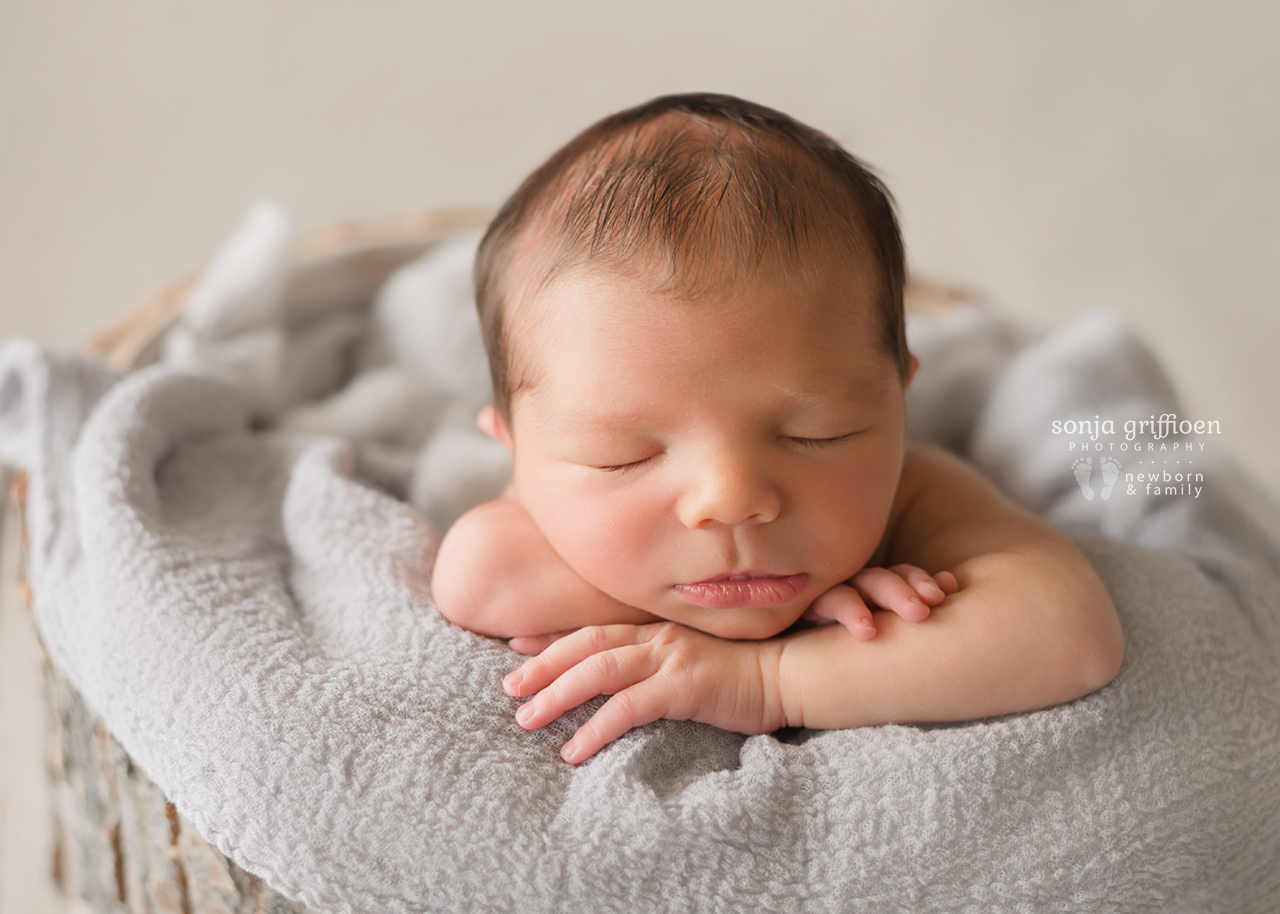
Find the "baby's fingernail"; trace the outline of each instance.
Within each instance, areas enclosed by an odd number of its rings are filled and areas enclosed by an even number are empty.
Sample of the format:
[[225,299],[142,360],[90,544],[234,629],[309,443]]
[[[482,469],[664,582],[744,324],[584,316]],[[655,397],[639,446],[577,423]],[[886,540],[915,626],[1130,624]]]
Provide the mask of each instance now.
[[561,751],[561,758],[566,762],[570,764],[576,764],[579,759],[580,753],[579,747],[575,743],[571,742],[565,745]]
[[524,676],[522,671],[516,670],[506,676],[503,681],[504,690],[510,694],[514,695],[518,694],[520,685],[523,683]]
[[924,587],[930,597],[940,600],[944,598],[945,594],[940,587],[931,582],[925,582]]
[[519,708],[516,713],[516,720],[522,726],[526,724],[533,718],[535,711],[532,700]]

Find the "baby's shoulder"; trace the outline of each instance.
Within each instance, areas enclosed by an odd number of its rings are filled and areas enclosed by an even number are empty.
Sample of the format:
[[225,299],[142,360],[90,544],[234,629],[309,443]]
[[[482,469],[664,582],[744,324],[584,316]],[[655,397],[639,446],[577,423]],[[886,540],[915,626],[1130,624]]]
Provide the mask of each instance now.
[[993,490],[989,482],[969,464],[959,457],[939,447],[908,441],[905,453],[903,467],[894,504],[895,510],[925,500],[931,501],[940,498],[952,499],[961,494],[969,495],[976,488],[986,493]]
[[888,553],[898,553],[901,546],[927,537],[944,528],[1005,513],[1013,508],[986,478],[960,457],[935,446],[909,442],[886,533],[885,546]]

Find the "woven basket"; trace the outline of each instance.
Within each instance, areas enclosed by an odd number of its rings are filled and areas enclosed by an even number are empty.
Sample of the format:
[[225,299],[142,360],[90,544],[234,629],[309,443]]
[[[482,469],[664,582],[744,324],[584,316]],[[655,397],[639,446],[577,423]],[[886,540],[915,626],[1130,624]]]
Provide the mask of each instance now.
[[[44,664],[49,727],[49,765],[55,823],[54,877],[63,894],[97,912],[200,914],[287,914],[306,911],[230,861],[205,840],[134,763],[78,693],[46,657]],[[389,274],[447,237],[484,226],[490,214],[477,210],[433,210],[403,216],[337,224],[302,236],[294,246],[285,299],[322,300],[336,305],[370,301]],[[90,348],[121,370],[134,370],[158,360],[164,332],[175,322],[199,272],[195,271],[163,286],[90,342]],[[908,308],[914,311],[935,311],[974,297],[964,290],[916,279],[908,285]],[[20,513],[24,510],[25,482],[19,473],[10,490]],[[26,580],[19,584],[28,607],[33,598]]]

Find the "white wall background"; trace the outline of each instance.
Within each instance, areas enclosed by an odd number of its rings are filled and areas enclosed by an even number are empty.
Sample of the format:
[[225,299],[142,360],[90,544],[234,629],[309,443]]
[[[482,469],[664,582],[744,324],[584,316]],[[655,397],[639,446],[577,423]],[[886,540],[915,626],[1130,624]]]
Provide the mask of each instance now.
[[552,149],[597,116],[663,92],[704,88],[732,92],[781,108],[831,133],[879,169],[899,198],[912,264],[920,271],[984,289],[997,305],[1045,327],[1098,307],[1115,310],[1137,327],[1170,368],[1191,417],[1220,419],[1224,439],[1271,490],[1280,494],[1280,356],[1280,4],[1102,0],[912,0],[908,2],[655,0],[622,4],[569,0],[498,3],[397,0],[0,0],[0,338],[19,335],[75,346],[159,282],[203,261],[254,198],[272,197],[304,225],[441,204],[496,204]]

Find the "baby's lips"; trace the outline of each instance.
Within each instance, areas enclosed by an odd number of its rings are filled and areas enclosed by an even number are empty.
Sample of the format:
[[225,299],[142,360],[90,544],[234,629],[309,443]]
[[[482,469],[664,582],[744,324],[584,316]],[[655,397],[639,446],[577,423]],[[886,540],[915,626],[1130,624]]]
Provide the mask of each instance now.
[[809,578],[808,573],[779,574],[747,572],[740,574],[722,575],[692,583],[678,583],[671,589],[688,601],[704,607],[722,609],[756,606],[776,606],[795,598],[807,585]]

